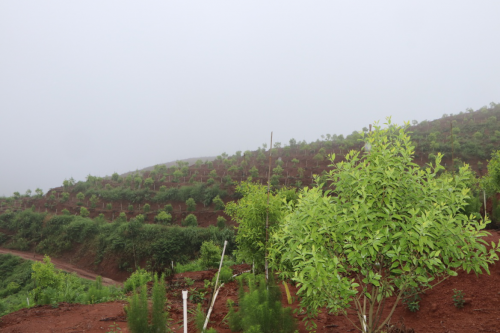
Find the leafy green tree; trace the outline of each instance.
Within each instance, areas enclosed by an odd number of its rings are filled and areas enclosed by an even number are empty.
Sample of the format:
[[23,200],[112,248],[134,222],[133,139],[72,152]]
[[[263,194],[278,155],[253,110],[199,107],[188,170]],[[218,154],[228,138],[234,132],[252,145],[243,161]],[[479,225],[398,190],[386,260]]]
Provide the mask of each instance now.
[[112,210],[112,208],[113,208],[111,203],[107,203],[109,204],[106,204],[106,209],[108,210]]
[[239,171],[238,167],[236,165],[232,165],[227,171],[229,172],[227,173],[230,173],[234,175]]
[[150,178],[146,178],[144,182],[145,187],[149,189],[153,186],[154,182],[153,178],[149,177]]
[[207,175],[211,178],[214,178],[214,180],[217,176],[218,178],[218,175],[216,171],[217,170],[213,170]]
[[96,208],[97,206],[98,201],[100,200],[98,198],[94,193],[89,200],[90,202],[90,207],[92,208]]
[[197,219],[195,215],[194,214],[191,214],[187,215],[184,221],[184,226],[191,226],[195,227],[198,226]]
[[128,207],[128,211],[133,211],[134,210],[134,206],[131,204],[129,204]]
[[242,260],[248,263],[255,262],[255,267],[259,270],[264,268],[264,261],[266,245],[266,214],[268,206],[269,208],[269,215],[268,222],[270,231],[275,230],[278,226],[284,212],[283,207],[284,191],[272,191],[269,196],[269,207],[267,203],[267,186],[247,182],[243,182],[236,188],[236,192],[243,196],[239,201],[227,203],[225,212],[235,221],[238,223],[238,232],[236,236],[236,242],[238,246],[237,256],[238,260]]
[[77,205],[83,205],[83,200],[85,199],[85,195],[81,192],[80,192],[76,195],[77,201],[78,199]]
[[250,150],[247,150],[244,152],[244,156],[245,160],[249,161],[250,160],[252,156],[252,152]]
[[134,182],[137,189],[139,189],[142,183],[142,178],[140,176],[136,176],[134,179]]
[[165,212],[169,213],[173,212],[173,206],[170,204],[166,204],[164,207]]
[[232,177],[229,175],[227,175],[223,177],[224,184],[227,186],[229,186],[233,185]]
[[296,158],[293,158],[295,159],[291,159],[293,160],[291,161],[294,166],[294,167],[298,167],[297,166],[299,162],[300,161]]
[[35,286],[34,290],[32,292],[35,302],[39,301],[41,295],[45,289],[50,288],[57,290],[60,284],[62,279],[51,260],[49,256],[45,255],[43,261],[44,262],[34,262],[32,265],[32,270],[31,277],[34,282]]
[[130,174],[126,176],[125,181],[125,185],[128,186],[132,186],[132,184],[133,178],[131,174]]
[[204,162],[200,159],[199,159],[195,162],[195,166],[198,168],[200,168],[203,163]]
[[65,208],[60,212],[64,215],[70,215],[69,209],[68,211],[66,208]]
[[[489,273],[488,266],[498,259],[498,246],[493,243],[489,251],[481,238],[489,233],[482,230],[487,225],[461,213],[469,197],[469,190],[465,184],[471,172],[467,166],[460,168],[460,172],[453,177],[448,175],[438,176],[439,172],[444,169],[440,164],[442,154],[437,155],[436,164],[424,169],[413,163],[413,147],[404,127],[396,127],[389,122],[384,130],[378,124],[366,140],[373,147],[369,155],[354,151],[346,155],[346,162],[337,163],[329,178],[335,186],[326,191],[319,186],[310,190],[305,189],[293,211],[285,217],[281,228],[273,231],[273,245],[270,253],[271,267],[282,272],[281,277],[290,279],[302,287],[298,293],[309,313],[314,314],[325,305],[329,311],[346,314],[345,310],[353,301],[360,323],[356,328],[361,330],[366,315],[366,333],[380,332],[391,317],[404,292],[412,287],[429,288],[448,276],[456,276],[459,269],[481,273],[483,269]],[[394,295],[397,299],[386,313],[382,309],[386,299]]]
[[223,201],[218,194],[212,201],[212,202],[214,205],[214,209],[215,211],[219,210],[223,210],[225,207],[225,205]]
[[299,167],[297,171],[299,177],[302,178],[304,177],[304,172],[305,170],[303,168]]
[[[492,155],[492,157],[487,166],[488,173],[482,177],[481,182],[481,186],[487,191],[488,195],[493,195],[500,192],[500,150],[496,150]],[[482,162],[481,164],[481,170],[482,168]],[[479,161],[478,166],[479,168]]]
[[204,269],[217,268],[219,264],[221,257],[222,252],[220,247],[214,244],[213,241],[206,241],[202,243],[200,250],[200,259],[201,265]]
[[270,177],[270,183],[272,186],[276,186],[279,185],[280,177],[279,175],[275,174]]
[[252,178],[257,178],[259,176],[259,172],[257,168],[254,165],[250,170],[250,174]]
[[316,154],[313,158],[317,163],[317,167],[318,166],[320,161],[321,163],[324,159],[324,156],[321,154],[320,153]]
[[68,201],[70,196],[71,195],[67,192],[62,192],[61,197],[61,202],[63,202],[63,203]]
[[217,227],[220,229],[224,229],[226,226],[226,222],[227,220],[222,216],[218,216],[217,219]]
[[273,168],[273,174],[279,176],[279,178],[282,174],[284,170],[281,166],[278,165],[276,168]]
[[180,182],[180,180],[183,175],[183,174],[180,170],[176,170],[173,174],[173,182]]
[[257,156],[257,160],[262,164],[264,164],[265,160],[266,162],[266,157],[264,153],[262,152],[263,151],[259,152]]
[[25,197],[31,197],[32,192],[29,188],[25,193]]
[[90,214],[87,208],[83,207],[81,207],[80,210],[80,216],[84,217],[88,217]]
[[191,212],[196,210],[196,203],[194,199],[192,198],[190,198],[186,200],[186,203],[187,211],[189,211]]
[[111,177],[112,180],[116,182],[118,182],[120,177],[118,173],[114,172]]
[[166,224],[170,223],[172,220],[172,215],[164,211],[162,211],[157,215],[155,216],[155,220],[157,223]]
[[150,206],[147,202],[143,207],[143,211],[146,213],[150,211]]
[[115,222],[120,223],[127,222],[127,217],[125,212],[120,212],[119,216],[116,218]]
[[35,192],[37,197],[40,198],[43,196],[43,192],[42,189],[38,188],[35,190]]

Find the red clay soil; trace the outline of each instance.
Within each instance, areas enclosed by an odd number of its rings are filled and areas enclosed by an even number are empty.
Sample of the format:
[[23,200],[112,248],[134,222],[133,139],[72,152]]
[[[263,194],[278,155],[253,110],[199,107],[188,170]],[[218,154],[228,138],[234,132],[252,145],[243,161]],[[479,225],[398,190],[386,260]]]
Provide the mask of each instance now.
[[[475,275],[462,272],[456,277],[451,277],[424,294],[420,303],[420,310],[413,313],[399,303],[392,318],[391,325],[413,329],[413,332],[445,333],[500,332],[500,262],[490,267],[491,274]],[[110,332],[109,326],[114,321],[118,323],[123,332],[128,332],[123,309],[125,302],[110,302],[94,305],[80,305],[60,304],[58,308],[47,306],[37,307],[13,313],[0,318],[0,332]],[[182,301],[181,290],[202,289],[205,280],[212,280],[216,270],[205,271],[176,274],[167,281],[167,293],[170,309],[170,326],[174,332],[182,332]],[[226,302],[229,298],[237,301],[237,282],[230,282],[222,288],[216,301],[209,326],[215,328],[220,333],[230,333],[229,327],[222,321],[227,314]],[[332,315],[322,312],[316,321],[318,333],[351,332],[356,331],[345,317]],[[452,300],[453,289],[462,290],[465,294],[466,305],[461,310],[455,307]],[[495,231],[485,240],[498,242],[500,237],[499,232]],[[249,268],[247,264],[233,267],[235,272],[240,272]],[[189,287],[186,283],[185,277],[195,280],[194,284]],[[188,327],[188,332],[197,332],[192,321]],[[355,322],[357,321],[353,310],[349,310],[349,317]],[[308,332],[299,320],[299,332]],[[196,305],[188,301],[189,310],[194,310]],[[203,304],[203,309],[207,308],[209,292]],[[282,304],[287,305],[285,293],[283,294]],[[292,297],[297,290],[292,285]],[[300,321],[304,316],[296,316]],[[293,307],[297,307],[296,302]]]

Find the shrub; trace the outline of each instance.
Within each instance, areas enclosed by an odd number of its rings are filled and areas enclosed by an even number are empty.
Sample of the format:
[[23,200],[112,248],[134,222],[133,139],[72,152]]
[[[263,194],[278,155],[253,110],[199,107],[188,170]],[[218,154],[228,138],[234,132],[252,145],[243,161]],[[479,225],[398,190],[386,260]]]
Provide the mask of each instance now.
[[145,285],[152,280],[151,275],[151,273],[147,272],[145,269],[139,268],[124,282],[123,287],[124,292],[127,292],[132,291],[137,288],[141,286]]
[[106,209],[108,210],[112,210],[112,205],[113,204],[109,203],[106,205]]
[[304,177],[304,171],[305,171],[304,169],[299,167],[297,171],[299,177],[302,178]]
[[164,211],[162,211],[157,215],[155,217],[155,221],[159,223],[166,224],[171,222],[172,220],[172,215]]
[[166,204],[164,207],[165,212],[170,213],[173,211],[173,207],[172,204]]
[[68,192],[63,192],[61,196],[61,202],[63,202],[63,203],[68,201],[70,196]]
[[81,207],[80,210],[80,215],[83,217],[88,217],[90,214],[87,208],[83,207]]
[[219,278],[220,283],[227,283],[233,280],[233,271],[230,267],[224,266],[220,269]]
[[66,208],[65,208],[60,212],[64,215],[70,215],[69,209],[68,211]]
[[259,175],[258,169],[254,166],[249,170],[251,171],[249,171],[252,178],[257,178]]
[[127,217],[125,213],[126,212],[121,212],[117,218],[116,218],[115,222],[121,223],[123,222],[127,222]]
[[202,243],[200,251],[200,260],[201,264],[204,269],[212,268],[216,268],[219,266],[221,255],[221,248],[213,243],[213,241],[206,241]]
[[196,210],[196,203],[193,198],[190,198],[186,200],[187,211],[189,211],[191,212]]
[[146,213],[150,211],[150,206],[147,202],[143,207],[143,211]]
[[217,227],[220,229],[222,229],[226,227],[226,219],[222,216],[218,216],[217,219]]
[[80,192],[76,195],[77,201],[78,199],[77,205],[83,205],[83,200],[85,199],[85,195],[81,192]]
[[291,160],[293,161],[291,161],[295,168],[299,162],[299,160],[295,158],[293,159]]
[[90,207],[92,208],[96,208],[97,204],[99,200],[97,196],[94,193],[89,200],[90,202]]
[[128,204],[128,209],[129,211],[133,211],[134,209],[133,205],[131,203],[129,206]]
[[183,225],[186,226],[190,226],[194,227],[198,226],[197,219],[195,215],[191,214],[189,214],[185,219]]
[[225,207],[223,200],[221,199],[219,195],[217,195],[212,201],[214,205],[214,210],[223,210]]

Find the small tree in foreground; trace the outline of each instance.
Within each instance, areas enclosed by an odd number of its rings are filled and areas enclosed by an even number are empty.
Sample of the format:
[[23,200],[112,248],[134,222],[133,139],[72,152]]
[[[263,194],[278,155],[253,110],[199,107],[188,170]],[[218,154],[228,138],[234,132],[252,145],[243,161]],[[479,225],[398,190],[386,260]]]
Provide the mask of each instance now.
[[[442,156],[438,154],[435,164],[423,169],[412,162],[414,150],[404,128],[392,125],[389,120],[387,129],[381,129],[379,125],[365,140],[372,145],[370,154],[351,151],[344,162],[337,163],[329,176],[335,187],[323,193],[321,186],[303,192],[294,211],[286,216],[281,227],[274,232],[272,249],[270,254],[271,266],[281,271],[281,277],[290,279],[302,286],[298,293],[309,314],[313,315],[324,305],[332,312],[347,314],[345,309],[354,304],[359,320],[357,329],[369,333],[380,332],[391,317],[404,292],[412,287],[429,288],[450,276],[456,276],[459,269],[481,273],[483,269],[489,273],[488,265],[498,259],[498,245],[493,243],[488,251],[482,238],[489,233],[482,230],[487,225],[461,213],[469,196],[469,189],[464,185],[471,172],[468,166],[463,166],[455,177],[446,174],[438,177],[438,172],[444,168],[439,164]],[[396,300],[387,313],[384,309],[385,300],[395,294]]]
[[[171,331],[167,326],[168,317],[168,313],[164,311],[166,300],[166,293],[164,279],[164,275],[159,279],[155,274],[154,284],[152,290],[152,303],[150,308],[148,310],[147,287],[145,284],[140,286],[140,290],[139,293],[134,293],[132,297],[129,300],[129,305],[125,306],[125,311],[127,314],[127,322],[129,329],[132,333],[166,333]],[[151,320],[148,322],[148,317]]]

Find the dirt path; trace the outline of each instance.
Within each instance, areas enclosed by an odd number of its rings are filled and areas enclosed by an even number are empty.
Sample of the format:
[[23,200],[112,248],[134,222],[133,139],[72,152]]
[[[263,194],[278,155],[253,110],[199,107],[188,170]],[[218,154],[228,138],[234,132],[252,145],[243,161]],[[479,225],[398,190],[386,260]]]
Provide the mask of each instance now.
[[[55,265],[56,268],[70,273],[75,272],[79,277],[90,280],[95,280],[98,275],[78,268],[71,264],[61,261],[57,259],[51,258],[51,262]],[[0,254],[12,254],[27,260],[37,261],[41,262],[43,259],[43,255],[37,254],[30,252],[26,252],[7,249],[0,247]],[[112,285],[122,285],[122,283],[116,281],[106,277],[102,277],[102,283],[107,286]]]

